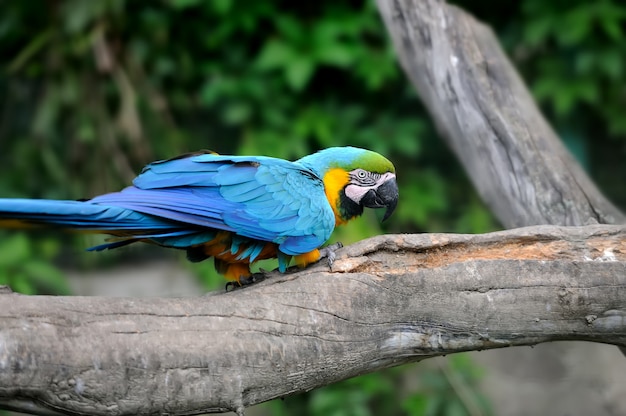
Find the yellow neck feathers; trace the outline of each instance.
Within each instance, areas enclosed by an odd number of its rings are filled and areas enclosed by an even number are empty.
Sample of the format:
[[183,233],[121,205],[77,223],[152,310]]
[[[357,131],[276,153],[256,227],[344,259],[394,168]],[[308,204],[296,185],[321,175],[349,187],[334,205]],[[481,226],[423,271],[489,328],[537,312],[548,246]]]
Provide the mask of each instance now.
[[338,168],[332,168],[324,175],[323,180],[326,196],[334,212],[336,221],[336,225],[339,225],[347,223],[348,219],[342,218],[339,208],[339,203],[340,191],[349,183],[349,174],[345,170]]

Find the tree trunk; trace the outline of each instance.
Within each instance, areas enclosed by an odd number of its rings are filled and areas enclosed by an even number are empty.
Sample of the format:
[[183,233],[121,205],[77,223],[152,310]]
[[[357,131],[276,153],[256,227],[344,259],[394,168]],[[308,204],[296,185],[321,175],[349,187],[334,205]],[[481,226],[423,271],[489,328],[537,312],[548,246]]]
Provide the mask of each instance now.
[[492,31],[461,9],[436,0],[376,0],[404,69],[431,115],[442,137],[456,154],[482,198],[506,228],[541,224],[572,225],[625,223],[626,218],[597,189],[578,164],[570,155],[540,112],[521,79],[505,55]]
[[562,340],[586,340],[626,346],[626,228],[599,225],[583,227],[538,226],[482,235],[455,235],[439,234],[379,236],[340,250],[331,274],[323,263],[292,274],[273,274],[268,280],[247,288],[195,298],[174,299],[26,296],[4,292],[0,297],[0,402],[4,407],[44,414],[193,414],[234,410],[242,413],[244,407],[289,394],[302,392],[364,373],[443,354]]
[[[441,136],[457,156],[484,202],[506,228],[545,224],[561,225],[626,224],[626,216],[606,199],[570,154],[542,115],[524,83],[506,56],[492,30],[464,11],[441,0],[377,0],[379,10],[393,41],[401,64],[433,119]],[[625,356],[626,349],[620,348]]]

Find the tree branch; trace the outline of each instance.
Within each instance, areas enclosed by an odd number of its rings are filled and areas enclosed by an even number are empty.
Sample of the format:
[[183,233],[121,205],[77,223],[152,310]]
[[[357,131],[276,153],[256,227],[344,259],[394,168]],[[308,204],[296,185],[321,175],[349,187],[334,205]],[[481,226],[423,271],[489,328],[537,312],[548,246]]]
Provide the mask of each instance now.
[[401,63],[435,122],[442,137],[456,154],[482,198],[505,227],[510,228],[539,224],[572,225],[625,223],[626,217],[603,196],[568,152],[541,114],[523,82],[505,55],[492,31],[462,10],[438,0],[377,0],[378,7],[393,41]]
[[276,274],[254,286],[226,293],[211,293],[203,297],[176,299],[29,296],[0,292],[0,402],[2,406],[46,414],[190,414],[236,410],[277,397],[305,391],[357,375],[429,357],[462,351],[534,344],[557,340],[586,340],[626,346],[626,228],[598,225],[583,227],[539,226],[481,235],[455,235],[439,234],[379,236],[340,250],[331,273],[323,263],[291,274]]

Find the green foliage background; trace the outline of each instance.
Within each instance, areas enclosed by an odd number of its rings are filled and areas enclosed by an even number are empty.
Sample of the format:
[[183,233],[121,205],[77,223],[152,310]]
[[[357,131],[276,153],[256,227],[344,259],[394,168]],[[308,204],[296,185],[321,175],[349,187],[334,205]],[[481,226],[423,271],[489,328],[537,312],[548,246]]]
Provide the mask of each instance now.
[[[147,162],[206,147],[224,154],[261,154],[293,159],[331,145],[355,145],[382,152],[396,163],[402,199],[395,215],[382,229],[374,213],[337,232],[335,238],[347,243],[381,232],[485,232],[498,227],[441,141],[408,82],[395,63],[392,49],[372,1],[320,2],[204,0],[31,0],[0,3],[0,140],[0,196],[76,199],[122,188]],[[492,1],[464,0],[457,3],[493,27],[543,109],[574,154],[613,201],[625,208],[626,104],[626,6],[618,0],[568,1],[523,0],[514,4]],[[399,372],[390,371],[361,378],[270,405],[274,414],[351,415],[388,414],[462,415],[471,411],[457,397],[445,371],[435,371],[417,393],[397,402]],[[0,234],[0,280],[25,293],[65,293],[69,290],[57,266],[100,267],[125,259],[129,251],[81,255],[86,238],[10,231]],[[480,377],[461,355],[450,362],[471,389]],[[207,263],[195,269],[208,286],[222,285]],[[139,250],[146,256],[164,254],[147,247]],[[479,393],[475,391],[479,409],[489,412]]]

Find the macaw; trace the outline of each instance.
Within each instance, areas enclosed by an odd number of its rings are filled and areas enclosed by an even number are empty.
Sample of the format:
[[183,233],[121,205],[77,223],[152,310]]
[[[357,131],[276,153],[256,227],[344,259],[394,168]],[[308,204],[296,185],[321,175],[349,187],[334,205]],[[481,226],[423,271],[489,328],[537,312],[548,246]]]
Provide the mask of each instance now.
[[50,225],[112,235],[115,239],[90,249],[97,251],[115,248],[139,241],[185,250],[190,261],[196,262],[213,257],[216,270],[230,280],[242,284],[249,283],[251,262],[277,257],[280,271],[284,272],[292,259],[298,266],[305,266],[333,253],[319,248],[329,239],[334,228],[362,214],[365,208],[386,208],[383,221],[389,217],[396,207],[399,195],[393,163],[378,153],[356,147],[334,147],[322,150],[293,162],[277,158],[261,156],[226,156],[207,151],[187,154],[147,165],[130,186],[119,192],[108,193],[85,201],[29,199],[0,199],[0,225],[5,227],[41,225]]

